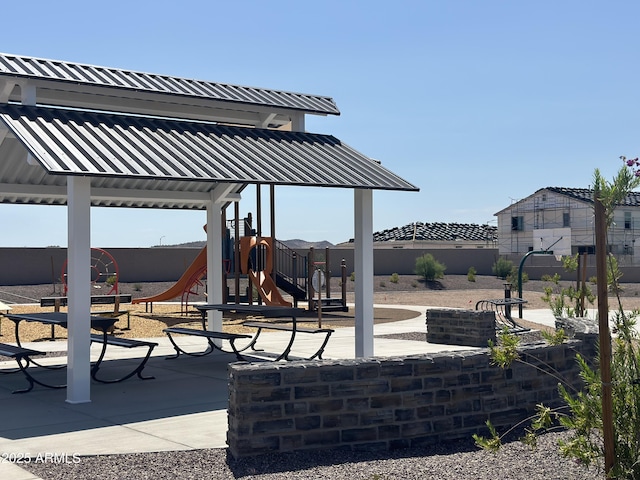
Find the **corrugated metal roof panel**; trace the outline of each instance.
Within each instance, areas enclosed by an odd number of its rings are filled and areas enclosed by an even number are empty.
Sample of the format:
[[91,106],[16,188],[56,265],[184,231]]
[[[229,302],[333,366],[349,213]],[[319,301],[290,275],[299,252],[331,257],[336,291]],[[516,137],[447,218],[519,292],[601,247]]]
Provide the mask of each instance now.
[[[416,187],[330,135],[223,126],[213,124],[17,105],[0,105],[0,117],[15,136],[31,153],[43,168],[21,172],[20,183],[51,184],[51,180],[44,181],[43,176],[88,175],[94,177],[91,185],[103,188],[139,188],[144,190],[211,191],[212,183],[265,184],[418,191]],[[0,173],[0,184],[10,183],[7,178]],[[0,172],[4,161],[0,157]]]
[[0,75],[9,75],[28,78],[34,78],[94,85],[106,87],[201,98],[229,102],[290,109],[310,113],[339,115],[340,113],[334,101],[330,97],[235,85],[198,80],[119,69],[0,53]]

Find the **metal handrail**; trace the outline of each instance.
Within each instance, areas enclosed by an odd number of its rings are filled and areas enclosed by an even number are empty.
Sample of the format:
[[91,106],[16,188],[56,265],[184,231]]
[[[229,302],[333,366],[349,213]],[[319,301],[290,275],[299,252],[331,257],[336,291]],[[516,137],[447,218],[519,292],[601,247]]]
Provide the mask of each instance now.
[[308,275],[307,268],[307,256],[299,254],[281,241],[275,240],[275,250],[276,254],[275,263],[275,271],[290,283],[307,292],[307,279]]

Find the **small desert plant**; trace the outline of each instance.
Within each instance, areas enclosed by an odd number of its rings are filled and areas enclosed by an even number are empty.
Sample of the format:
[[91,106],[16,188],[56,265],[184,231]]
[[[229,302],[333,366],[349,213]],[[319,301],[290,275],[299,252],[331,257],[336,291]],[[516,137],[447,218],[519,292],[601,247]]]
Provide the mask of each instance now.
[[354,282],[355,280],[355,272],[352,272],[350,275],[350,281]]
[[416,274],[424,278],[425,281],[432,281],[444,277],[444,271],[446,270],[446,266],[435,259],[432,254],[425,254],[416,259],[415,270]]
[[399,275],[397,273],[393,273],[390,278],[390,282],[397,284],[399,281]]
[[379,285],[381,288],[385,288],[386,287],[386,283],[384,281],[380,281]]
[[505,279],[510,275],[514,266],[512,261],[506,259],[502,257],[499,257],[492,267],[492,271],[498,278]]
[[467,278],[469,282],[475,282],[476,280],[476,276],[477,272],[475,268],[472,266],[468,268]]
[[142,284],[138,283],[135,283],[133,286],[134,291],[138,292],[142,291]]
[[116,284],[117,282],[117,277],[116,275],[112,275],[108,277],[107,278],[105,282],[107,285],[112,286]]
[[[551,282],[551,286],[545,286],[542,300],[548,304],[552,312],[555,317],[584,317],[587,311],[587,303],[591,305],[595,302],[596,296],[586,284],[580,284],[578,288],[571,286],[565,287],[561,287],[560,282],[561,277],[557,273],[552,276],[548,275],[544,275],[541,277],[543,281]],[[578,254],[574,256],[565,256],[562,260],[564,270],[570,273],[575,272],[578,267]]]
[[[511,283],[517,287],[518,285],[518,276],[519,272],[518,268],[514,265],[511,270],[509,274],[506,278],[507,281]],[[523,271],[521,275],[521,279],[523,284],[528,282],[529,278],[527,272]]]

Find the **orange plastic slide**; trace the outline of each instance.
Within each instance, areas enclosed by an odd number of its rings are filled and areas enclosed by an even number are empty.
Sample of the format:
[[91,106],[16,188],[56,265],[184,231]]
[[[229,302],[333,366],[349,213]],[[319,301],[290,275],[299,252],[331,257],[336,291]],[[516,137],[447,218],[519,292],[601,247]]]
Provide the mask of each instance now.
[[[270,237],[253,237],[248,236],[240,238],[241,271],[246,274],[258,291],[259,294],[267,305],[274,305],[292,307],[291,303],[284,300],[270,274],[272,270],[272,257],[271,253],[273,246],[273,239]],[[266,265],[262,271],[255,271],[251,268],[250,261],[250,251],[259,246],[265,248]]]
[[164,292],[150,297],[136,298],[131,301],[135,304],[140,303],[150,303],[154,302],[167,301],[181,296],[192,287],[194,283],[202,277],[206,271],[207,263],[207,250],[205,246],[198,255],[176,283]]
[[274,305],[292,307],[291,303],[284,300],[271,276],[265,275],[264,271],[256,272],[249,268],[247,274],[251,281],[258,291],[261,297],[267,305]]

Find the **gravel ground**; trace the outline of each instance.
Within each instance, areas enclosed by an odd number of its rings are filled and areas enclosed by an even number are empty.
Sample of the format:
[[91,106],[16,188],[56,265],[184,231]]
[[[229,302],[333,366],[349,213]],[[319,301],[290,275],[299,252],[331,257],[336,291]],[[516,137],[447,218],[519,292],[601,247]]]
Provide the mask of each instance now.
[[289,480],[331,479],[374,480],[450,479],[455,480],[503,479],[516,480],[579,479],[586,480],[602,478],[594,468],[589,469],[571,460],[562,457],[558,452],[557,441],[566,437],[567,433],[550,433],[540,437],[537,449],[533,450],[517,441],[508,443],[496,454],[479,450],[470,442],[457,442],[426,449],[406,449],[387,452],[314,451],[259,456],[238,460],[228,457],[225,450],[218,449],[89,457],[83,457],[75,464],[30,464],[26,469],[46,480],[90,479],[97,480],[118,480],[125,479],[148,480],[183,479],[187,480],[220,479]]
[[[264,455],[236,460],[228,455],[226,449],[215,449],[137,454],[79,457],[78,463],[40,464],[32,463],[23,467],[45,480],[78,479],[155,479],[254,479],[258,480],[285,479],[353,479],[380,480],[403,479],[524,479],[531,480],[554,479],[590,479],[603,478],[598,472],[561,456],[557,445],[558,439],[567,438],[567,432],[548,433],[540,438],[537,449],[533,450],[517,441],[507,442],[497,455],[483,451],[474,446],[472,440],[438,445],[430,448],[404,449],[388,452],[313,451]],[[375,277],[376,302],[442,306],[461,306],[451,302],[460,302],[463,306],[474,301],[461,294],[461,290],[470,295],[474,291],[483,296],[491,292],[494,297],[504,290],[502,280],[491,277],[478,277],[477,282],[468,282],[465,276],[448,276],[441,281],[426,285],[414,277],[401,278],[397,285],[386,277]],[[52,296],[53,285],[36,286],[0,286],[0,299],[9,299],[17,303],[30,303],[43,296]],[[135,290],[141,285],[121,284],[121,293],[131,293],[135,296],[146,296],[162,291],[169,283],[142,284],[142,292]],[[541,292],[545,282],[529,282],[526,288],[528,292]],[[628,287],[625,293],[633,298],[637,296],[640,288],[634,285]]]

